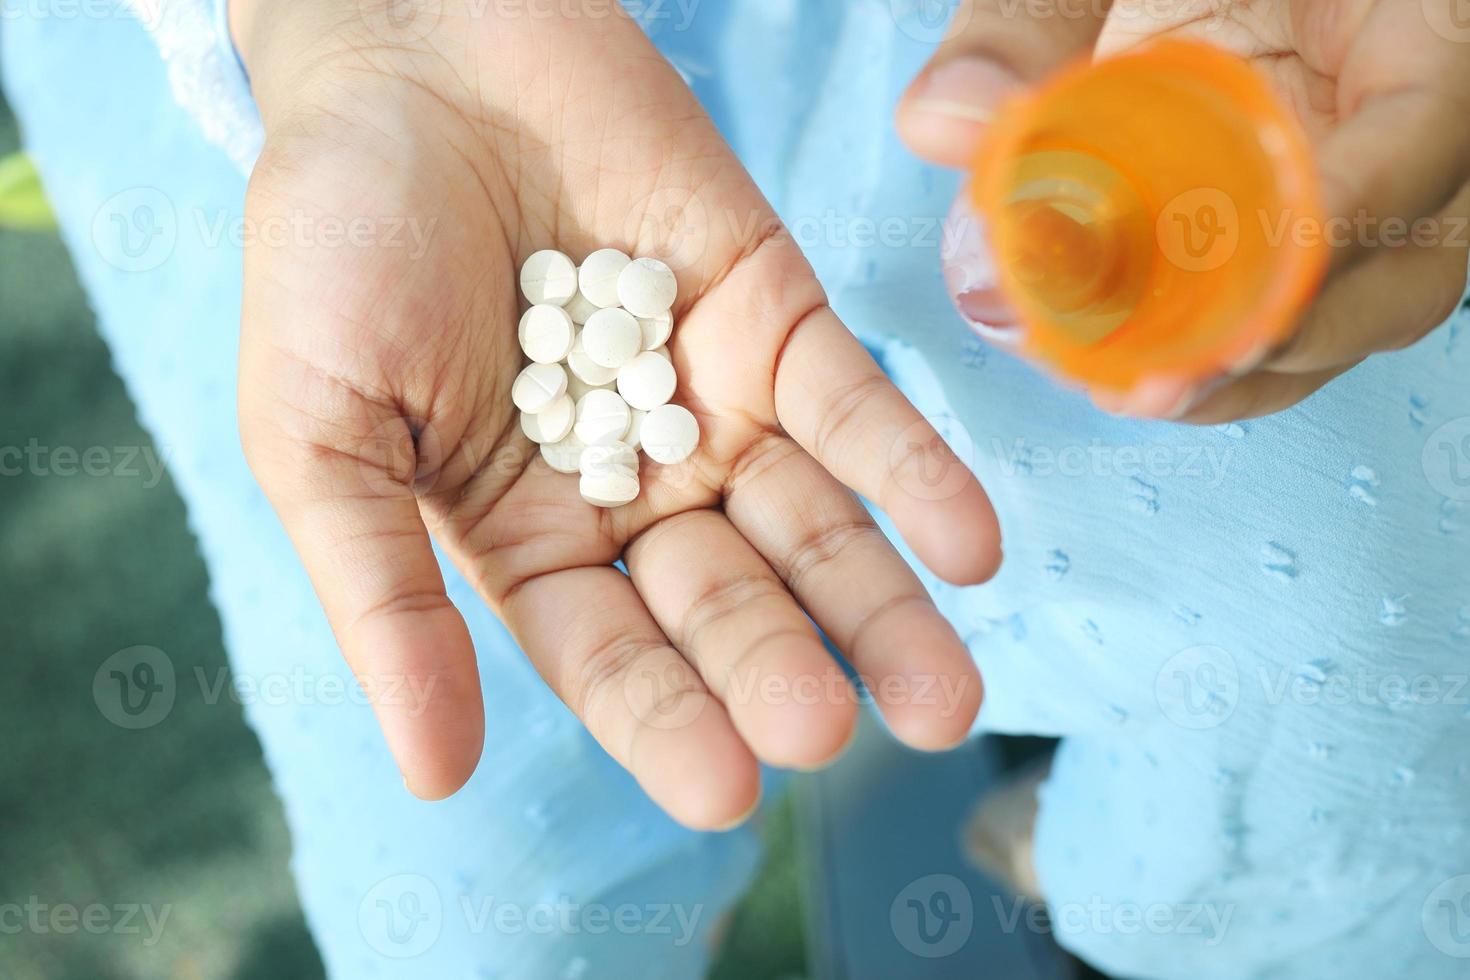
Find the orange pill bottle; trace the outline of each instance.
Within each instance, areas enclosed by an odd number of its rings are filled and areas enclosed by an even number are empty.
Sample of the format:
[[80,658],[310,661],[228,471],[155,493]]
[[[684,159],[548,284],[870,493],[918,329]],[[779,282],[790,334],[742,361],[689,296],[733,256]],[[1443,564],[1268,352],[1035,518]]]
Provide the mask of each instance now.
[[1164,40],[1102,61],[1073,66],[1037,89],[1004,102],[986,133],[971,181],[972,202],[986,225],[1001,291],[1020,320],[1026,352],[1064,376],[1094,387],[1124,391],[1149,374],[1200,379],[1247,367],[1281,340],[1319,287],[1326,263],[1317,172],[1309,144],[1290,109],[1280,104],[1264,79],[1245,61],[1203,42]]

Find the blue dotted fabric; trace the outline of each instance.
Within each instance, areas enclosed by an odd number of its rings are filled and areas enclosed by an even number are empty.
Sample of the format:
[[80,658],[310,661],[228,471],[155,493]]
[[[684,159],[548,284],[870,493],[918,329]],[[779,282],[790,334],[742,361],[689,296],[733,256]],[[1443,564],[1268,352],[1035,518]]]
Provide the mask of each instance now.
[[971,589],[925,580],[971,646],[988,682],[981,730],[1062,736],[1037,828],[1037,861],[1059,939],[1101,968],[1128,977],[1470,977],[1470,594],[1470,317],[1461,315],[1406,352],[1376,357],[1293,410],[1267,419],[1206,428],[1112,418],[972,336],[950,310],[938,272],[942,224],[958,182],[914,160],[893,137],[889,112],[941,33],[922,2],[830,2],[736,4],[718,46],[729,72],[709,71],[693,39],[657,34],[709,104],[728,107],[721,121],[816,265],[840,313],[982,478],[1002,515],[1008,561],[995,582]]
[[[649,5],[648,29],[709,108],[812,258],[840,313],[979,473],[995,499],[1007,537],[1007,564],[993,584],[963,590],[926,579],[969,643],[988,680],[980,729],[1064,738],[1043,796],[1036,855],[1059,939],[1104,969],[1125,977],[1442,978],[1470,976],[1470,755],[1470,319],[1457,318],[1408,351],[1374,358],[1289,413],[1210,429],[1111,418],[972,337],[950,310],[939,274],[940,223],[956,190],[955,178],[918,164],[893,139],[890,109],[941,33],[919,0],[731,0],[680,21],[681,4]],[[491,895],[526,904],[550,897],[685,896],[711,919],[746,882],[755,848],[749,835],[696,838],[659,819],[546,692],[496,625],[451,574],[481,651],[491,729],[488,756],[466,794],[432,808],[405,799],[366,709],[251,706],[294,830],[303,902],[335,976],[692,976],[703,967],[702,945],[576,935],[570,940],[476,929],[459,906]],[[239,253],[202,242],[190,208],[238,214],[242,182],[168,105],[156,57],[133,24],[6,22],[6,77],[122,373],[169,457],[208,561],[238,669],[345,674],[296,561],[240,460],[231,412]],[[93,232],[101,201],[157,189],[178,212],[176,244],[158,267],[129,274]],[[385,930],[437,906],[440,928],[430,948],[405,967]],[[128,79],[106,90],[87,79]]]

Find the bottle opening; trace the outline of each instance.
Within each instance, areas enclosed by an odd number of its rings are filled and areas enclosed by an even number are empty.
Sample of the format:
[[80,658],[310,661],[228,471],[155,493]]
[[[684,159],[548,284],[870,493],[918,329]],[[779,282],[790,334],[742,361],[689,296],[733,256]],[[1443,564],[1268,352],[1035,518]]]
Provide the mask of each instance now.
[[1126,55],[1071,70],[1037,93],[1004,106],[988,136],[973,185],[978,209],[987,219],[1002,288],[1021,314],[1032,350],[1068,375],[1124,388],[1149,372],[1212,374],[1278,340],[1319,282],[1325,256],[1288,230],[1318,218],[1315,172],[1304,136],[1249,65],[1209,45],[1168,40]]

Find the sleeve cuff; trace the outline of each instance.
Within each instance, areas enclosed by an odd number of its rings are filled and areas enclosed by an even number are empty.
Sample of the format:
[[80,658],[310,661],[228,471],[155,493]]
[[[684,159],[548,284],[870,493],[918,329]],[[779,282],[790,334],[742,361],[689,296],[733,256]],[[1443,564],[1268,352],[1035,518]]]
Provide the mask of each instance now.
[[263,128],[251,93],[247,74],[228,31],[227,0],[128,0],[136,14],[153,35],[166,64],[174,98],[198,123],[208,141],[222,148],[243,172],[251,170],[263,143]]

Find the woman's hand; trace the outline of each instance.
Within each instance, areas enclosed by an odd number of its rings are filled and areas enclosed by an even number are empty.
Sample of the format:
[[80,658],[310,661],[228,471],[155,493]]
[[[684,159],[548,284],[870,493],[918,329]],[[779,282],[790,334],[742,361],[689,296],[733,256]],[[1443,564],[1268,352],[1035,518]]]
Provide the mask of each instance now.
[[[917,747],[944,748],[967,735],[982,695],[970,654],[847,486],[885,508],[920,557],[949,581],[973,584],[992,575],[1000,558],[996,519],[984,492],[835,317],[810,269],[682,81],[617,5],[587,0],[576,17],[449,0],[395,21],[376,0],[234,0],[234,24],[266,123],[267,146],[249,185],[250,227],[292,229],[284,236],[259,235],[246,251],[239,413],[247,457],[302,556],[346,657],[370,692],[392,677],[434,686],[427,705],[380,697],[374,707],[410,790],[428,799],[452,794],[476,767],[485,728],[474,654],[464,620],[447,598],[430,535],[508,627],[549,684],[660,805],[685,824],[712,829],[737,823],[759,799],[758,761],[803,768],[830,761],[850,739],[857,701],[811,622],[826,632],[862,673],[896,734]],[[698,415],[704,439],[694,459],[677,467],[644,467],[642,496],[626,508],[599,511],[580,500],[576,478],[553,473],[521,432],[508,390],[519,369],[517,269],[530,252],[553,246],[577,257],[604,245],[665,257],[680,275],[673,352],[681,384],[675,399]],[[331,225],[349,230],[345,243],[315,233]]]
[[1252,59],[1296,111],[1317,149],[1329,220],[1324,229],[1300,229],[1334,245],[1331,273],[1319,297],[1284,344],[1244,375],[1193,384],[1190,379],[1162,376],[1145,379],[1129,392],[1093,392],[1099,405],[1110,411],[1207,423],[1267,414],[1293,405],[1373,353],[1407,347],[1447,319],[1464,293],[1470,233],[1470,33],[1451,18],[1456,0],[1241,0],[1214,2],[1088,4],[1054,0],[1055,6],[994,0],[966,0],[957,12],[953,36],[911,88],[900,108],[899,127],[916,153],[943,164],[964,167],[972,160],[988,111],[1004,93],[1034,83],[1066,61],[1091,54],[1101,57],[1163,35],[1205,40]]

